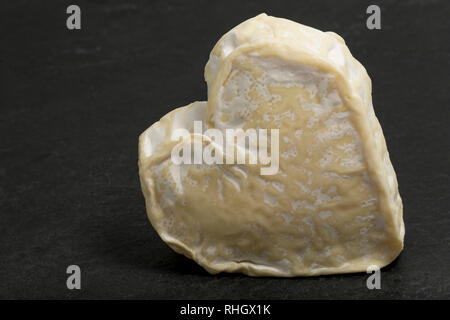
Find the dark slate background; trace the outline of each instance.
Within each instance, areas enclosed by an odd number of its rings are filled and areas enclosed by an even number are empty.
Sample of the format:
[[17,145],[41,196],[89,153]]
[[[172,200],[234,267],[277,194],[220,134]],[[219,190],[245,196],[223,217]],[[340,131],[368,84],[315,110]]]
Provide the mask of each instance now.
[[[400,298],[450,298],[449,173],[449,47],[450,5],[445,1],[274,1],[208,1],[16,1],[2,1],[1,15],[0,168],[0,298],[46,298],[79,299],[102,298],[196,299],[237,298],[241,299]],[[374,106],[385,133],[392,161],[398,176],[406,226],[405,250],[398,259],[382,271],[382,290],[371,291],[366,288],[367,273],[294,279],[254,278],[232,274],[210,275],[193,262],[175,253],[161,241],[147,219],[138,179],[137,160],[137,139],[141,132],[173,108],[206,98],[203,69],[211,49],[220,36],[237,24],[262,12],[290,19],[323,30],[333,30],[343,37],[354,55],[367,69],[372,79]],[[66,27],[66,7],[74,2],[82,9],[82,31],[69,31]],[[370,31],[365,26],[368,4],[379,4],[382,12],[382,30]],[[78,264],[82,270],[82,290],[69,291],[66,287],[66,266]]]

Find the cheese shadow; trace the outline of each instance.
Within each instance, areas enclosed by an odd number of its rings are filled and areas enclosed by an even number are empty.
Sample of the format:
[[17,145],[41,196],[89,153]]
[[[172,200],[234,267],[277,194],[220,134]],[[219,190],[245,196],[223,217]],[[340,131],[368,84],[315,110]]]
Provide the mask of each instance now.
[[104,223],[100,234],[102,239],[92,248],[97,256],[103,260],[109,261],[116,264],[124,265],[131,270],[136,269],[143,271],[148,270],[149,273],[186,275],[209,276],[210,274],[200,266],[193,261],[175,252],[166,244],[161,239],[148,221],[144,211],[138,221],[131,218],[126,221],[114,221],[110,220]]

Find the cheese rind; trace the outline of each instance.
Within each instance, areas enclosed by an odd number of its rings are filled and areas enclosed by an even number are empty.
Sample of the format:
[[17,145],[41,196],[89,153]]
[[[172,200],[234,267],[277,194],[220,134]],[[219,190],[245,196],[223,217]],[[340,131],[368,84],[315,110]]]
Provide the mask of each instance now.
[[[351,55],[343,40],[334,33],[324,32],[286,20],[263,14],[244,22],[223,36],[212,50],[204,75],[208,85],[208,100],[174,110],[144,132],[140,137],[139,150],[140,178],[150,220],[162,239],[176,251],[193,259],[210,272],[240,272],[253,276],[304,276],[365,271],[370,264],[382,267],[391,262],[403,248],[404,229],[401,203],[395,173],[392,168],[381,128],[373,110],[371,98],[371,83],[366,71]],[[174,164],[170,153],[175,145],[193,145],[198,136],[193,133],[193,120],[203,121],[206,127],[225,131],[229,128],[247,128],[278,129],[280,134],[280,156],[278,173],[268,176],[260,176],[260,164],[225,165],[221,164],[203,165]],[[179,143],[172,138],[176,128],[185,128],[189,138]]]

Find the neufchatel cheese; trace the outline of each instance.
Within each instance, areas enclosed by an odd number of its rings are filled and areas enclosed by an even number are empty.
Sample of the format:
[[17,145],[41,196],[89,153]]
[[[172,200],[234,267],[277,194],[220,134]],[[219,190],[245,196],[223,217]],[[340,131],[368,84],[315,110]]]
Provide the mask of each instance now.
[[224,35],[214,47],[205,68],[205,77],[208,87],[208,101],[198,102],[173,110],[145,131],[139,138],[139,172],[149,219],[161,238],[174,250],[194,260],[211,273],[238,272],[253,276],[308,276],[337,273],[364,272],[371,265],[382,267],[394,260],[403,248],[404,226],[396,176],[391,164],[382,130],[373,110],[371,95],[371,81],[364,67],[353,58],[343,39],[334,33],[321,31],[287,20],[261,14],[240,24]]

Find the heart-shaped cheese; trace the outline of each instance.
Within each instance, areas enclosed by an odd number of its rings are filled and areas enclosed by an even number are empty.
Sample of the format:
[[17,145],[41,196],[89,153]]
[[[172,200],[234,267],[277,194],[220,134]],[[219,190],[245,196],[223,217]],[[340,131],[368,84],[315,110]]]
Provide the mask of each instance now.
[[[254,276],[304,276],[365,271],[370,265],[385,266],[398,256],[403,247],[404,227],[402,216],[402,204],[398,191],[396,176],[391,164],[381,128],[374,113],[371,98],[371,82],[363,66],[352,57],[343,40],[334,33],[321,31],[286,20],[262,14],[239,25],[223,36],[212,51],[205,69],[205,76],[208,86],[208,101],[194,103],[170,112],[141,135],[139,145],[139,173],[150,221],[163,240],[176,251],[193,259],[210,272],[240,272]],[[174,150],[195,153],[195,146],[205,148],[214,144],[215,154],[226,155],[227,151],[203,132],[208,129],[216,129],[226,135],[227,129],[267,130],[269,143],[277,142],[278,153],[270,146],[270,152],[278,156],[270,170],[262,162],[231,164],[197,162],[193,164],[181,163],[174,160]],[[196,131],[195,122],[203,124],[202,132]],[[249,156],[247,147],[236,152]],[[270,134],[275,128],[278,135]]]

